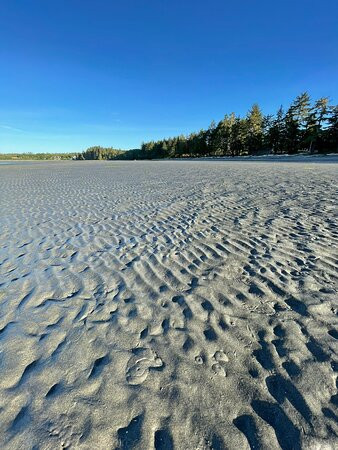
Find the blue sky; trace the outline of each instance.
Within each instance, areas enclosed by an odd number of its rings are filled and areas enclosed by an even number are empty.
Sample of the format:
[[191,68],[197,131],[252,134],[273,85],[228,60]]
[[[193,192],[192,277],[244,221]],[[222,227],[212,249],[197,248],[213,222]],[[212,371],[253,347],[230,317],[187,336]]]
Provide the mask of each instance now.
[[273,1],[179,0],[0,0],[0,152],[80,151],[92,145],[113,146],[117,148],[137,148],[143,141],[185,133],[207,127],[213,118],[217,121],[232,110],[243,115],[254,102],[258,102],[266,113],[274,112],[282,102],[286,106],[300,92],[307,90],[313,98],[329,96],[335,104],[338,97],[338,4],[336,0],[290,0]]

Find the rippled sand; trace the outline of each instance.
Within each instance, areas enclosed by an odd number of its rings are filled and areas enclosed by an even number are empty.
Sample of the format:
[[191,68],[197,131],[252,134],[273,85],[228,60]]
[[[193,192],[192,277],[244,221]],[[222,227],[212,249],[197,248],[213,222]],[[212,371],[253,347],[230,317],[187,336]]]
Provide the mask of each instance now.
[[337,186],[338,164],[243,162],[59,162],[1,165],[0,174],[0,447],[11,449],[53,449],[73,447],[83,449],[301,449],[333,448],[337,442],[338,301],[337,296]]

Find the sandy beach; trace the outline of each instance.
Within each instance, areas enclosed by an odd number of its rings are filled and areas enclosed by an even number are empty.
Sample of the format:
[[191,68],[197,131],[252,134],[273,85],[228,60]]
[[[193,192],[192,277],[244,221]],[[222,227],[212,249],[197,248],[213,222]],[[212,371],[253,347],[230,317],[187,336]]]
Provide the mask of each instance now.
[[28,162],[0,165],[0,448],[7,449],[193,449],[337,449],[338,429],[338,354],[338,266],[337,187],[338,163],[325,164],[321,158],[285,161],[224,161]]

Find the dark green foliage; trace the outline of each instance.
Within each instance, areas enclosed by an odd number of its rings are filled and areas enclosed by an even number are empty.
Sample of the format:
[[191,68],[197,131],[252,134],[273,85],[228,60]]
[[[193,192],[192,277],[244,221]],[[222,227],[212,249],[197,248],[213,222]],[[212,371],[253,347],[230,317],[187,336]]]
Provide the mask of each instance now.
[[95,146],[89,148],[77,156],[77,159],[82,160],[109,160],[116,159],[117,156],[119,156],[124,153],[122,150],[118,150],[111,148],[104,148],[99,146]]
[[186,136],[182,136],[143,143],[140,152],[133,153],[133,158],[129,158],[128,151],[122,157],[130,159],[143,159],[185,157],[220,156],[237,156],[267,154],[323,153],[327,151],[338,151],[338,107],[329,106],[328,98],[321,98],[312,105],[309,95],[305,92],[298,96],[292,103],[285,113],[281,106],[275,115],[263,116],[258,104],[254,104],[246,116],[242,118],[234,113],[226,116],[217,124],[213,121],[208,129]]
[[254,104],[251,109],[248,113],[246,121],[246,126],[245,141],[247,152],[250,154],[254,154],[257,150],[261,150],[263,145],[263,116],[258,104]]
[[322,142],[323,140],[322,147],[326,148],[334,152],[338,152],[338,106],[330,107],[330,114],[327,120],[328,124],[328,128],[323,135]]
[[312,104],[308,93],[304,92],[297,97],[284,113],[282,105],[275,115],[263,115],[258,104],[254,104],[245,117],[241,117],[233,113],[227,115],[217,124],[213,121],[207,130],[201,130],[186,136],[182,135],[161,140],[142,143],[141,149],[135,149],[127,151],[97,146],[91,147],[79,154],[26,154],[0,155],[0,159],[67,159],[90,160],[126,160],[217,156],[238,156],[268,154],[322,153],[329,152],[338,152],[338,106],[330,106],[328,98],[320,98]]

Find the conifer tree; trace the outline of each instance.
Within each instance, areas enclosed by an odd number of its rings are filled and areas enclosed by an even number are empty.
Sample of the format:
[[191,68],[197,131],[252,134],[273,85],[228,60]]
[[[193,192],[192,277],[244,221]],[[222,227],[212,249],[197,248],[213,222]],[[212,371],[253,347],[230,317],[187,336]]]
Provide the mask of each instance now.
[[207,131],[206,135],[207,153],[209,154],[213,154],[215,151],[217,145],[216,128],[216,124],[214,120],[213,120],[210,125]]
[[262,149],[263,139],[263,115],[258,105],[259,104],[254,104],[248,113],[247,117],[246,138],[246,144],[249,154]]
[[141,149],[125,152],[111,148],[92,147],[78,155],[76,159],[132,159],[136,158],[143,159],[190,156],[223,155],[237,156],[250,154],[254,155],[261,150],[270,151],[276,154],[287,153],[296,153],[300,151],[338,151],[338,106],[330,106],[328,98],[324,97],[317,100],[312,107],[309,94],[305,91],[295,99],[285,113],[281,106],[275,116],[269,115],[264,117],[258,105],[254,104],[244,119],[234,113],[227,115],[216,125],[213,120],[208,129],[192,133],[188,136],[183,135],[176,137],[143,143]]
[[238,116],[235,120],[234,124],[232,128],[232,156],[240,156],[248,154],[246,143],[247,135],[247,120],[242,118]]
[[326,120],[326,116],[328,108],[328,98],[321,98],[315,102],[315,104],[309,111],[306,121],[303,139],[304,144],[306,144],[309,152],[313,152],[316,148],[316,147],[320,142],[322,131],[322,123]]
[[292,154],[298,151],[301,139],[301,133],[299,121],[297,115],[295,111],[294,105],[291,105],[287,111],[285,115],[284,121],[285,129],[285,133],[283,141],[282,153],[288,153]]
[[338,105],[330,107],[330,114],[328,118],[328,127],[326,131],[326,141],[328,148],[332,151],[337,152],[338,150]]
[[285,116],[284,111],[282,105],[278,110],[276,116],[272,119],[270,128],[266,131],[268,136],[267,139],[269,149],[275,154],[282,154],[285,150]]
[[313,107],[310,108],[307,114],[305,121],[305,128],[303,131],[303,138],[302,140],[309,152],[313,152],[314,150],[319,149],[317,147],[322,145],[323,137],[323,123],[327,121],[328,107],[329,98],[323,97],[316,101]]

